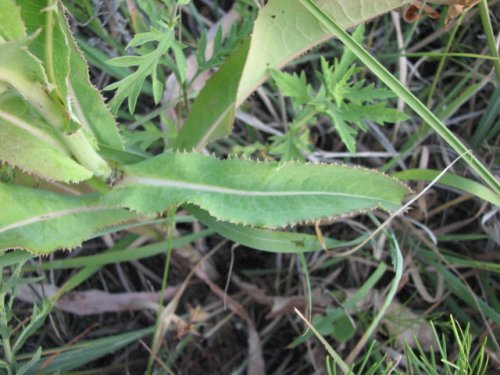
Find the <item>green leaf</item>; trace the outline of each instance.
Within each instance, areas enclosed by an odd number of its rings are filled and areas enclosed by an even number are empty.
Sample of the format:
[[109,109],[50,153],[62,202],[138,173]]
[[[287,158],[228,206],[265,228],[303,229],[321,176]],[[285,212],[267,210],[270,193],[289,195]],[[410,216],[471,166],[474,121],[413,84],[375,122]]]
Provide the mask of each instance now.
[[[128,98],[128,108],[130,113],[134,113],[138,98],[145,80],[148,76],[152,76],[153,84],[157,86],[157,80],[156,76],[158,67],[160,60],[176,42],[174,38],[172,30],[164,30],[162,31],[152,28],[150,32],[136,34],[128,46],[135,47],[143,45],[144,43],[157,42],[156,49],[146,54],[139,56],[128,56],[115,58],[108,61],[108,64],[119,66],[138,66],[137,70],[131,74],[117,82],[108,85],[104,90],[112,90],[116,89],[115,95],[110,104],[112,111],[116,113],[124,100]],[[158,94],[158,87],[153,88],[155,102],[158,103],[161,97]]]
[[[260,12],[255,24],[249,53],[238,91],[237,104],[241,103],[259,86],[267,79],[268,69],[280,69],[290,61],[306,52],[319,44],[332,37],[329,31],[320,23],[316,19],[299,1],[281,0],[271,0]],[[351,0],[347,1],[339,0],[322,0],[318,5],[328,14],[336,20],[342,28],[346,29],[365,22],[373,18],[402,6],[412,0],[391,0],[381,1]]]
[[64,144],[62,144],[53,130],[34,110],[19,98],[4,99],[0,96],[0,159],[28,173],[47,179],[69,183],[82,181],[92,177],[92,172],[82,166],[72,159]]
[[303,155],[311,152],[311,147],[309,143],[310,134],[307,128],[305,130],[303,126],[298,126],[294,123],[291,123],[288,130],[283,136],[270,136],[273,141],[268,152],[272,155],[279,155],[282,161],[294,160],[299,161],[306,161]]
[[[223,236],[236,243],[255,249],[276,253],[301,253],[322,250],[322,246],[318,239],[315,235],[300,233],[269,230],[258,228],[245,227],[223,222],[218,220],[196,206],[186,204],[185,208],[204,224]],[[356,243],[348,243],[334,240],[330,238],[324,238],[326,246],[330,249],[346,246],[354,245]]]
[[[395,109],[387,108],[385,103],[379,103],[375,104],[366,104],[364,105],[348,104],[343,108],[342,116],[347,120],[356,123],[360,123],[366,120],[370,120],[378,124],[382,125],[385,123],[394,123],[399,121],[403,121],[408,119],[407,115]],[[364,128],[363,124],[359,124],[360,128]]]
[[[331,78],[332,82],[339,82],[348,72],[351,68],[357,57],[348,49],[344,49],[343,53],[340,59],[340,61],[336,60]],[[365,28],[364,24],[360,24],[353,32],[352,37],[360,44],[363,40],[365,32]]]
[[346,146],[350,153],[356,153],[356,146],[355,137],[357,133],[357,130],[348,125],[344,119],[344,117],[340,110],[338,110],[335,106],[331,105],[325,112],[331,119],[336,130],[340,137],[342,141]]
[[93,85],[90,81],[87,64],[70,31],[67,21],[61,11],[58,16],[65,19],[60,21],[61,26],[65,35],[70,51],[70,70],[68,86],[69,86],[70,104],[72,111],[77,117],[81,125],[85,129],[95,137],[100,145],[106,146],[118,150],[124,150],[123,142],[116,122],[114,117],[104,102],[104,100],[100,93]]
[[[342,141],[351,153],[356,152],[356,142],[355,138],[359,129],[366,131],[367,127],[364,121],[369,120],[382,125],[386,122],[395,122],[405,120],[407,116],[394,109],[386,108],[385,103],[371,104],[374,99],[386,99],[395,95],[388,89],[377,89],[373,84],[366,86],[364,80],[353,81],[353,76],[360,70],[353,63],[356,57],[349,49],[345,49],[340,61],[335,61],[334,65],[330,65],[324,57],[320,57],[321,70],[317,75],[322,84],[315,94],[307,84],[304,72],[299,75],[292,75],[280,72],[276,70],[271,70],[271,75],[284,95],[291,98],[298,112],[297,118],[308,111],[312,117],[318,114],[325,114],[329,116]],[[287,140],[291,135],[290,130],[280,143],[278,150],[282,155],[293,155],[296,159],[301,153],[293,140]],[[359,42],[363,39],[364,31],[364,26],[360,25],[353,33],[353,38]],[[304,104],[309,108],[299,108]],[[273,150],[276,154],[276,146]]]
[[93,172],[96,176],[105,177],[111,175],[111,169],[103,159],[96,153],[95,145],[91,144],[79,125],[72,120],[62,102],[53,99],[50,93],[51,86],[40,61],[27,50],[26,46],[30,40],[19,40],[0,44],[0,82],[4,82],[7,86],[19,93],[45,120],[58,134],[68,149],[80,164]]
[[[55,352],[59,353],[49,363],[45,357],[34,367],[38,370],[27,373],[30,375],[34,374],[51,375],[61,371],[65,373],[89,363],[108,354],[113,353],[128,345],[132,344],[154,332],[154,327],[141,329],[102,338],[75,343],[59,348],[52,348],[49,353]],[[46,363],[46,366],[42,368],[43,363]]]
[[[342,141],[352,154],[356,151],[355,137],[359,128],[364,132],[368,129],[365,120],[370,120],[381,125],[387,122],[396,122],[405,120],[409,117],[395,109],[387,108],[385,103],[371,103],[376,99],[385,99],[394,96],[390,90],[377,88],[373,85],[364,86],[365,80],[355,82],[351,79],[358,69],[352,63],[354,56],[350,50],[346,49],[343,54],[340,63],[336,62],[334,67],[329,65],[325,59],[321,57],[322,72],[318,75],[323,84],[315,98],[310,104],[319,113],[325,113],[330,117]],[[356,38],[360,39],[361,32],[364,28],[360,27],[355,32]]]
[[[42,64],[38,59],[28,52],[26,46],[30,40],[28,39],[21,39],[0,44],[0,81],[15,89],[31,104],[36,103],[36,96],[42,96],[44,101],[50,101],[47,94],[50,90],[50,85]],[[56,110],[52,106],[49,110],[41,108],[42,111]]]
[[[53,260],[50,262],[44,262],[33,267],[26,266],[25,271],[39,269],[47,270],[52,269],[64,269],[86,267],[104,266],[110,264],[123,263],[155,256],[165,253],[165,247],[168,246],[168,241],[160,241],[136,248],[138,251],[121,251],[117,253],[114,251],[108,251],[92,255],[87,255],[62,259]],[[214,231],[207,229],[202,231],[193,233],[176,238],[172,241],[172,248],[179,248],[187,245],[211,235]],[[24,258],[24,252],[13,259],[10,257],[5,260],[0,256],[0,265],[3,262],[7,264],[11,263],[15,260]]]
[[300,74],[288,74],[284,72],[280,72],[279,70],[272,70],[271,75],[276,84],[284,95],[292,98],[297,105],[308,103],[312,100],[311,94],[311,87],[307,84],[306,77],[303,70]]
[[[406,103],[450,145],[479,175],[489,186],[495,193],[500,194],[500,184],[493,174],[482,163],[479,159],[469,152],[466,146],[441,122],[437,116],[433,113],[417,98],[397,79],[367,51],[344,30],[343,23],[330,14],[324,11],[313,0],[300,0],[301,4],[306,7],[308,12],[333,35],[337,37],[382,81],[400,98]],[[375,2],[370,2],[369,4],[375,4]]]
[[[445,173],[439,180],[437,184],[443,185],[459,189],[491,203],[496,206],[500,206],[500,196],[488,188],[479,183],[464,177],[459,176],[449,173]],[[408,170],[402,171],[392,174],[396,178],[407,181],[424,181],[431,182],[442,172],[440,171],[428,169],[410,169]]]
[[21,9],[22,17],[26,25],[27,32],[30,36],[35,33],[39,33],[37,37],[28,46],[30,52],[42,62],[53,92],[57,93],[58,98],[63,102],[66,109],[69,110],[69,100],[67,83],[70,67],[69,54],[70,54],[67,41],[60,24],[61,19],[58,15],[62,10],[58,5],[58,1],[53,0],[35,1],[22,0],[17,2]]
[[20,10],[16,3],[12,0],[0,0],[0,42],[2,37],[6,40],[12,40],[20,38],[26,37],[25,26],[23,21],[21,17]]
[[182,49],[184,47],[177,43],[173,43],[172,46],[171,45],[174,54],[176,63],[178,80],[181,84],[185,82],[186,80],[187,68],[187,62],[186,58]]
[[144,213],[153,213],[165,210],[169,207],[185,203],[192,203],[206,210],[217,219],[245,225],[273,228],[379,208],[390,211],[399,208],[402,199],[410,190],[396,180],[374,171],[337,165],[306,165],[293,162],[285,163],[257,163],[246,160],[231,159],[221,160],[195,153],[175,153],[167,152],[147,161],[124,167],[124,177],[104,199],[104,204],[119,205]]
[[87,65],[80,52],[72,35],[62,6],[59,1],[33,1],[21,0],[19,2],[28,32],[33,33],[39,31],[40,35],[29,44],[29,49],[43,64],[49,80],[54,87],[67,112],[74,121],[83,127],[90,142],[102,144],[117,149],[124,149],[114,118],[104,103],[103,99],[95,87],[90,83]]
[[388,89],[380,88],[375,88],[374,84],[366,85],[368,86],[360,87],[364,84],[364,80],[361,80],[355,85],[344,93],[345,97],[354,103],[359,103],[365,101],[372,101],[378,99],[386,99],[395,97],[394,93]]
[[[180,149],[190,150],[194,148],[201,149],[208,142],[229,135],[231,130],[233,108],[238,106],[267,79],[270,71],[281,68],[294,59],[331,37],[329,33],[307,10],[299,1],[281,0],[270,0],[260,13],[254,24],[249,50],[243,54],[242,48],[236,49],[219,71],[207,84],[202,91],[192,110],[197,106],[202,108],[196,109],[197,115],[189,115],[187,121],[190,125],[183,128],[179,135],[180,139],[175,146]],[[336,17],[345,29],[367,21],[377,16],[402,6],[413,0],[397,0],[377,1],[353,0],[348,3],[338,0],[329,2],[323,1],[322,5],[328,12]],[[238,84],[236,96],[228,96],[227,86],[231,88]],[[243,73],[238,67],[244,63]],[[225,82],[225,80],[236,81],[236,83]]]
[[70,249],[80,245],[82,241],[90,237],[101,228],[120,223],[135,218],[134,214],[128,211],[107,206],[99,202],[99,197],[94,195],[76,196],[71,196],[19,186],[0,183],[0,210],[2,214],[0,218],[0,251],[13,248],[25,249],[38,254],[47,254],[59,248]]
[[243,70],[248,51],[249,45],[248,40],[245,40],[235,51],[229,58],[219,71],[212,76],[196,99],[182,129],[179,133],[174,145],[174,149],[185,150],[190,150],[194,148],[198,150],[202,149],[208,142],[225,136],[231,133],[235,110],[235,99],[238,88],[239,79]]

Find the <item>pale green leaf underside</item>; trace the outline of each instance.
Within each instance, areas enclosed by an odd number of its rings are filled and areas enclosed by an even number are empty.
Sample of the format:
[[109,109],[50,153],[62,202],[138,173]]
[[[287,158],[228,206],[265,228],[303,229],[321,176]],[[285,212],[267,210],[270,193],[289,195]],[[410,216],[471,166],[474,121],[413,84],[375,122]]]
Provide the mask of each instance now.
[[221,160],[195,153],[172,153],[168,152],[147,161],[125,167],[125,176],[105,199],[104,204],[121,205],[140,212],[151,213],[165,210],[169,207],[185,203],[192,203],[206,210],[217,219],[238,224],[271,228],[282,227],[304,222],[378,208],[390,211],[400,208],[401,200],[409,191],[404,185],[392,178],[374,171],[337,165],[306,165],[293,162],[282,164],[273,162],[261,163],[235,159]]
[[[299,1],[281,0],[271,0],[260,13],[255,23],[248,57],[240,83],[237,98],[237,105],[241,104],[253,91],[267,79],[270,68],[277,69],[319,44],[333,36]],[[319,0],[318,3],[323,10],[335,19],[341,27],[345,29],[367,21],[411,2],[412,0]]]
[[123,149],[122,141],[120,137],[116,123],[113,116],[106,106],[102,97],[94,86],[90,83],[87,65],[79,50],[68,26],[63,7],[59,3],[50,10],[45,9],[48,4],[44,1],[21,0],[19,2],[29,34],[41,29],[40,34],[29,46],[31,52],[43,62],[50,78],[53,71],[53,78],[66,108],[83,128],[87,130],[87,134],[96,139],[101,144],[117,149]]
[[0,0],[0,38],[4,38],[6,40],[10,40],[25,37],[25,29],[24,24],[21,17],[19,8],[14,0]]
[[64,145],[60,143],[56,135],[49,125],[23,101],[19,98],[13,98],[5,99],[0,96],[0,160],[8,163],[28,173],[50,180],[59,181],[68,183],[82,181],[92,177],[92,172],[77,163],[70,155]]
[[62,32],[59,18],[57,14],[60,10],[57,5],[47,7],[51,1],[43,0],[36,1],[24,0],[17,1],[21,11],[22,17],[25,23],[28,35],[38,32],[38,36],[29,44],[29,51],[42,62],[46,73],[50,82],[64,104],[68,109],[68,91],[66,78],[69,74],[69,51],[65,36]]
[[0,83],[13,89],[12,92],[17,92],[32,106],[57,133],[67,148],[81,165],[90,170],[97,176],[108,177],[111,171],[107,163],[97,154],[94,142],[87,138],[87,132],[70,119],[66,109],[60,101],[54,99],[49,93],[51,85],[46,74],[43,66],[39,59],[29,52],[26,46],[30,40],[19,40],[0,43]]
[[40,254],[47,254],[59,248],[70,249],[76,247],[103,227],[117,224],[137,217],[132,213],[126,210],[109,207],[99,202],[96,196],[70,196],[19,186],[0,183],[0,235],[0,250],[16,248],[25,249]]
[[[194,148],[201,149],[209,142],[230,134],[233,120],[232,111],[244,102],[247,97],[267,79],[272,69],[280,69],[292,60],[333,36],[321,23],[316,20],[298,0],[271,0],[260,12],[255,22],[247,58],[242,55],[242,48],[235,50],[233,54],[221,68],[221,72],[233,73],[232,79],[239,79],[237,93],[233,96],[232,85],[223,82],[223,74],[215,75],[208,83],[193,105],[193,110],[198,107],[205,109],[210,98],[213,102],[217,97],[217,104],[209,106],[209,112],[206,116],[194,115],[188,117],[189,131],[181,130],[177,144],[178,148],[189,150]],[[411,2],[413,0],[351,0],[347,1],[335,0],[324,0],[319,2],[327,12],[336,18],[342,27],[347,28],[359,24]],[[246,60],[242,72],[235,58],[237,54]]]

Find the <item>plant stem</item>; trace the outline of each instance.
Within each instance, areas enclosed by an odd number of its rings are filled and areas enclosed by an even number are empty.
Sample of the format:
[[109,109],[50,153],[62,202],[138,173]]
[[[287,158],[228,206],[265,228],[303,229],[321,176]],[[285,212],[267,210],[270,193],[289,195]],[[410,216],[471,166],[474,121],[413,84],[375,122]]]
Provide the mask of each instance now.
[[500,194],[500,184],[497,180],[491,173],[473,154],[469,153],[467,148],[435,115],[396,78],[367,51],[346,32],[327,14],[312,0],[300,0],[303,5],[335,36],[343,43],[383,82],[399,97],[401,98],[451,146],[459,155],[465,155],[464,159],[472,168],[492,189],[495,193]]
[[[491,55],[498,59],[500,56],[496,44],[492,26],[490,18],[487,0],[481,0],[479,4],[479,8],[480,16],[483,27],[486,37],[488,46],[490,50]],[[493,64],[495,68],[497,75],[497,81],[500,82],[500,60],[493,60]]]
[[158,306],[157,316],[155,326],[155,332],[151,346],[152,354],[149,358],[145,374],[151,374],[154,360],[157,354],[159,343],[162,338],[159,333],[163,332],[160,328],[162,323],[161,321],[164,299],[164,292],[167,286],[168,279],[174,238],[175,226],[175,208],[171,208],[167,210],[167,239],[166,258],[160,292],[160,299]]
[[52,127],[78,162],[99,177],[107,178],[111,175],[112,170],[105,160],[100,156],[91,144],[81,129],[76,128],[72,134],[69,128],[72,124],[72,121],[62,105],[51,98],[41,85],[29,81],[20,76],[12,76],[7,83],[14,87],[32,106]]

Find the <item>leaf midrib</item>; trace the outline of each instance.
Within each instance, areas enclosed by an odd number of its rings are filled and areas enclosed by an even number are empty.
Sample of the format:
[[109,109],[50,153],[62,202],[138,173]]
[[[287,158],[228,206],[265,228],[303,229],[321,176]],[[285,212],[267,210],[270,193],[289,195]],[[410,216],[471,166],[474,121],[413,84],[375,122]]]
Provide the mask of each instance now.
[[100,205],[98,206],[84,206],[78,207],[57,211],[48,212],[30,217],[7,225],[3,227],[0,227],[0,233],[2,233],[25,226],[41,222],[47,221],[64,217],[76,214],[105,210],[112,209],[116,209],[116,207],[105,205]]
[[27,132],[34,137],[39,139],[45,143],[68,155],[66,150],[63,145],[60,144],[42,130],[32,125],[20,118],[10,113],[0,110],[0,118],[8,122],[18,128],[22,130]]
[[226,194],[251,197],[256,196],[260,196],[264,197],[268,196],[272,197],[301,196],[317,196],[333,196],[362,199],[379,202],[385,201],[390,202],[389,200],[381,198],[376,198],[369,196],[345,193],[338,192],[318,191],[261,191],[230,188],[214,185],[175,180],[134,176],[125,177],[117,186],[136,185],[140,185],[160,187],[175,188],[199,191],[211,193]]

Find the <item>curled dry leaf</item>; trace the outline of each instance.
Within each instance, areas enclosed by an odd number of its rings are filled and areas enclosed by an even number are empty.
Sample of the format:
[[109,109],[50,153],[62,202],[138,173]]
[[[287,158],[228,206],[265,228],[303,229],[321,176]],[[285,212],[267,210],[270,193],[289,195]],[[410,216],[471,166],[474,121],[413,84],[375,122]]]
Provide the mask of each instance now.
[[449,28],[452,21],[458,17],[464,12],[478,4],[480,0],[463,0],[461,1],[457,0],[450,4],[448,10],[447,15],[445,21],[445,28]]
[[406,22],[414,22],[426,15],[433,19],[437,19],[440,17],[440,13],[436,10],[425,3],[431,3],[441,5],[448,6],[447,14],[444,22],[445,30],[449,28],[452,21],[458,17],[464,12],[478,4],[480,0],[429,0],[424,3],[422,0],[417,0],[403,7],[403,17]]
[[423,2],[423,1],[418,0],[414,2],[403,7],[402,11],[404,20],[409,23],[414,22],[420,19],[425,15],[433,19],[437,19],[440,17],[440,13],[433,8]]

